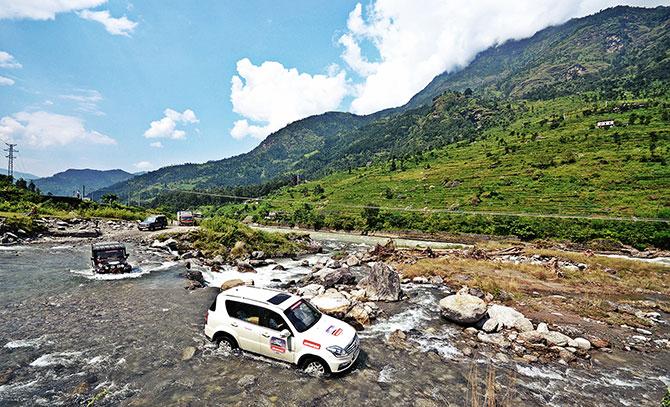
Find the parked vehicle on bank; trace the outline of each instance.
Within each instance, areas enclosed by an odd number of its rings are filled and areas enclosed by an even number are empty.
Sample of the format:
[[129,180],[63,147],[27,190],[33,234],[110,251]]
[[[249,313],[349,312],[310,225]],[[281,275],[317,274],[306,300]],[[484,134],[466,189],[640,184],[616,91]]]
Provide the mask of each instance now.
[[238,348],[297,365],[307,373],[318,376],[323,376],[331,373],[345,371],[353,365],[359,354],[359,339],[354,328],[342,321],[323,314],[306,300],[298,296],[274,290],[249,286],[239,286],[221,292],[206,313],[205,335],[221,347],[230,350]]
[[162,229],[166,228],[168,224],[168,220],[166,216],[162,215],[151,215],[144,220],[138,224],[138,230],[155,230]]
[[192,212],[190,211],[178,211],[177,214],[177,222],[179,226],[194,226],[195,224],[195,219]]
[[106,243],[96,243],[91,245],[91,250],[92,252],[91,259],[93,267],[95,273],[126,273],[131,271],[132,269],[131,265],[127,262],[129,255],[126,251],[125,245],[118,242],[108,242]]

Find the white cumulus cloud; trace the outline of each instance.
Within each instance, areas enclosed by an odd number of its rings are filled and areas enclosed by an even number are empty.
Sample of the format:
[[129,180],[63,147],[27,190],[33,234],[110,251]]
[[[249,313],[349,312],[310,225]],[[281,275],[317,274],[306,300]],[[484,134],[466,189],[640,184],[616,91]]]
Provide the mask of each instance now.
[[0,19],[23,19],[46,20],[53,20],[57,13],[62,13],[96,7],[107,2],[107,0],[0,0]]
[[13,79],[6,77],[0,75],[0,86],[11,86],[15,84],[15,82]]
[[[358,113],[369,113],[389,107],[402,105],[423,88],[438,74],[464,67],[482,50],[510,39],[518,39],[528,37],[547,26],[559,24],[571,18],[584,16],[618,4],[653,6],[666,3],[658,0],[560,0],[422,0],[418,1],[390,0],[376,0],[367,8],[358,3],[350,14],[347,23],[348,31],[339,38],[339,43],[344,49],[342,57],[352,71],[361,76],[362,81],[357,84],[355,97],[351,105],[351,111]],[[375,55],[368,59],[360,49],[373,49]]]
[[308,116],[336,109],[349,91],[344,71],[335,72],[330,68],[328,75],[300,73],[296,68],[286,68],[279,62],[267,61],[258,66],[254,65],[248,58],[237,61],[237,75],[232,76],[231,97],[233,110],[244,118],[235,122],[230,134],[238,140],[248,136],[260,139],[294,121]]
[[22,66],[15,58],[14,56],[9,53],[4,51],[0,51],[0,68],[4,68],[11,69],[21,68]]
[[198,123],[199,121],[194,112],[190,109],[186,109],[181,113],[169,108],[164,111],[164,116],[162,119],[150,122],[150,128],[144,132],[144,137],[149,138],[158,138],[181,139],[186,138],[186,131],[176,128],[179,123],[183,125]]
[[102,24],[105,28],[107,32],[113,35],[120,35],[129,37],[136,27],[138,23],[130,20],[125,16],[118,18],[112,17],[108,10],[96,11],[84,10],[77,13],[80,17],[86,20],[95,21]]
[[31,147],[42,148],[56,146],[63,146],[75,143],[88,143],[108,145],[116,144],[115,139],[96,131],[86,129],[81,118],[42,111],[30,112],[24,111],[0,118],[0,137],[11,140],[16,140]]
[[141,161],[134,164],[134,167],[141,170],[147,170],[153,167],[153,165],[151,162],[147,161]]

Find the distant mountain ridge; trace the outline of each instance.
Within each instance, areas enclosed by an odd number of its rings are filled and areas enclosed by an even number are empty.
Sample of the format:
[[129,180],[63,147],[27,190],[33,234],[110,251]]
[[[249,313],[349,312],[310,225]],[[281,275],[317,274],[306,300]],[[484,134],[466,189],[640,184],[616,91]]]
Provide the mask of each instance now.
[[[172,189],[211,189],[262,184],[289,174],[301,174],[306,178],[317,178],[335,171],[365,165],[378,158],[399,156],[476,138],[484,126],[495,125],[487,119],[492,113],[505,110],[506,100],[551,98],[562,95],[577,95],[586,90],[597,90],[607,97],[616,97],[616,92],[646,92],[653,87],[654,81],[670,81],[670,6],[651,9],[620,6],[542,30],[529,38],[492,47],[480,53],[468,66],[457,72],[438,75],[427,87],[416,95],[404,106],[364,116],[338,112],[330,112],[297,121],[270,135],[249,153],[201,164],[185,164],[163,168],[99,190],[94,196],[109,192],[136,199],[139,195],[148,192],[150,196]],[[482,97],[465,99],[455,95],[439,97],[449,91],[466,91],[469,87]],[[497,115],[496,120],[510,120],[504,115]],[[436,108],[440,112],[432,116],[426,114]]]
[[81,192],[84,186],[87,195],[94,191],[134,177],[134,175],[125,171],[119,169],[107,170],[81,169],[69,169],[49,177],[39,178],[33,181],[43,194],[50,194],[61,196],[71,196],[77,191]]
[[[38,176],[30,173],[15,171],[14,172],[14,179],[17,180],[23,178],[21,179],[28,180],[33,180],[41,177]],[[6,171],[5,173],[3,170],[2,175],[6,175]]]

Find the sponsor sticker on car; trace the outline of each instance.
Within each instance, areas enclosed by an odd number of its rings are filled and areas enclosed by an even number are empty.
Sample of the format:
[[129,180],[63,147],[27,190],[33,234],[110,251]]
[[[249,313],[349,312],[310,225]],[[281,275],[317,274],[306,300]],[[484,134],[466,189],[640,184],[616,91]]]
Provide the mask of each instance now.
[[272,337],[271,336],[270,343],[270,347],[273,352],[280,353],[285,353],[286,351],[286,340],[282,338]]
[[303,345],[316,349],[320,349],[321,347],[322,346],[318,343],[307,340],[303,340]]
[[326,330],[326,332],[334,336],[338,336],[344,331],[340,328],[338,328],[332,325],[330,325]]

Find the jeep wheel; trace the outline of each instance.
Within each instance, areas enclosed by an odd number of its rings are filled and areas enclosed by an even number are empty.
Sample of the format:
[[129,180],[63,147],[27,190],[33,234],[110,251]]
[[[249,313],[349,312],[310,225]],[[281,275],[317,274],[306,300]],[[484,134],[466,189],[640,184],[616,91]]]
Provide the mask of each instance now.
[[303,371],[307,374],[314,377],[326,377],[330,372],[328,367],[324,362],[319,359],[315,358],[310,358],[304,362],[303,367]]

